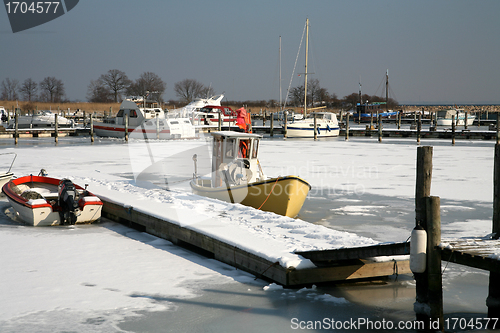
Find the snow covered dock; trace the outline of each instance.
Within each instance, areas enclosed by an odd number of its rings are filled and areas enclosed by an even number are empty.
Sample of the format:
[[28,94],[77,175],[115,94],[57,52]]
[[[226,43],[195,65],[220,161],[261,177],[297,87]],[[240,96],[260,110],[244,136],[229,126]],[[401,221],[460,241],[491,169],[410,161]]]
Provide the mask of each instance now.
[[[176,209],[171,218],[165,218],[164,214],[158,215],[144,207],[126,205],[101,197],[104,204],[103,215],[109,218],[170,241],[179,245],[200,250],[206,255],[262,278],[266,278],[285,286],[294,286],[325,282],[379,277],[410,272],[408,258],[404,254],[409,254],[409,244],[399,244],[379,245],[371,239],[329,229],[325,227],[265,212],[259,212],[267,216],[268,221],[263,224],[245,223],[245,219],[257,219],[251,214],[241,214],[239,219],[208,218],[190,210]],[[308,251],[297,254],[295,250],[313,249],[311,258],[322,252],[317,246],[328,246],[328,242],[332,240],[341,244],[350,244],[354,247],[343,248],[339,250],[342,255],[338,260],[330,260],[312,261],[306,258]],[[251,211],[256,209],[237,205],[231,215],[240,210]],[[327,253],[333,258],[332,253],[336,251],[328,247]],[[365,245],[363,254],[360,245]],[[349,251],[355,255],[349,256]]]

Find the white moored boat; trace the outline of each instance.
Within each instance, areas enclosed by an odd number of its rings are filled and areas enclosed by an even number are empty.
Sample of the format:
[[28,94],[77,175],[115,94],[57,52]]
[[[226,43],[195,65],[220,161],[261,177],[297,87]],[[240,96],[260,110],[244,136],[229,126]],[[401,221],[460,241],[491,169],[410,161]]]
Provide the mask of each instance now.
[[[285,216],[296,217],[301,209],[311,187],[306,181],[296,176],[283,176],[272,178],[265,177],[257,157],[259,145],[259,141],[262,137],[256,134],[228,131],[212,132],[213,140],[212,173],[205,177],[197,176],[195,163],[195,178],[189,183],[194,193],[200,195],[233,203],[239,203],[265,211],[269,211]],[[196,155],[192,158],[196,161]]]
[[[452,118],[454,117],[456,127],[457,126],[465,126],[465,113],[463,109],[449,109],[447,110],[443,110],[437,111],[436,120],[436,124],[439,126],[452,126]],[[467,115],[467,124],[468,126],[473,124],[475,117],[476,116],[469,113]]]
[[[334,137],[339,135],[340,129],[336,115],[336,114],[328,112],[314,112],[307,115],[306,119],[295,121],[287,125],[287,137],[305,137],[309,138],[314,137],[314,130],[318,138],[323,137]],[[314,127],[315,120],[314,119],[316,116],[316,127]]]
[[[47,110],[39,110],[34,115],[18,116],[18,128],[54,128],[56,120],[56,114],[51,111]],[[75,122],[62,116],[58,115],[57,119],[58,127],[73,127]],[[10,117],[8,128],[15,128],[15,117]]]
[[194,127],[189,118],[180,115],[170,117],[166,117],[164,111],[158,107],[157,103],[152,101],[148,101],[142,98],[128,98],[123,101],[115,118],[107,119],[103,122],[94,123],[94,130],[97,136],[124,138],[126,131],[130,138],[147,139],[157,139],[192,138],[196,137],[196,132]]
[[11,180],[2,187],[2,191],[7,197],[13,208],[22,221],[30,225],[39,226],[71,224],[84,223],[91,223],[97,220],[101,217],[102,203],[99,198],[80,186],[74,184],[68,179],[58,179],[42,176],[34,176],[30,175]]

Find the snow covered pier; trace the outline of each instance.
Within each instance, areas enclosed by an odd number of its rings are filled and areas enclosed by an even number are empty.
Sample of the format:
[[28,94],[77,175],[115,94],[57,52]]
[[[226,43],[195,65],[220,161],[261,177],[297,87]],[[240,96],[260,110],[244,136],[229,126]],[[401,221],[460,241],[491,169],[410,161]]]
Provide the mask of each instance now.
[[[227,226],[221,228],[219,221],[213,218],[191,224],[187,223],[180,223],[174,220],[159,216],[101,197],[104,205],[102,212],[103,216],[173,242],[235,267],[251,273],[260,278],[264,278],[288,287],[305,285],[317,283],[389,276],[395,274],[410,273],[408,256],[396,257],[409,253],[409,245],[378,245],[374,242],[351,234],[346,237],[352,237],[352,242],[369,243],[369,249],[360,255],[360,248],[345,248],[337,250],[330,250],[329,258],[318,260],[317,253],[323,251],[299,252],[289,251],[283,248],[283,237],[276,241],[240,228],[231,229]],[[321,231],[313,230],[312,234],[335,230],[309,224],[312,228],[321,228]],[[342,256],[336,258],[332,257],[332,251]],[[297,226],[308,223],[296,220]],[[295,230],[291,228],[290,237]],[[289,242],[293,242],[293,237],[289,238]],[[315,242],[314,237],[309,240]]]

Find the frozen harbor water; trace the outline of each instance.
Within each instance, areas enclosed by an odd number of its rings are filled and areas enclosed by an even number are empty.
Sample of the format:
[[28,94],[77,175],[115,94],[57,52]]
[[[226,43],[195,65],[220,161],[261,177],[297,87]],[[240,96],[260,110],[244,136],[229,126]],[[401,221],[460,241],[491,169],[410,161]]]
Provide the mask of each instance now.
[[[0,229],[2,262],[8,269],[0,276],[3,299],[1,303],[0,332],[49,332],[58,331],[99,332],[265,332],[294,332],[293,320],[316,321],[334,317],[338,320],[365,318],[373,320],[413,320],[414,284],[412,276],[402,276],[375,283],[310,286],[305,289],[282,289],[234,268],[173,245],[168,242],[112,222],[88,226],[45,228],[30,228],[10,220],[4,213],[10,206],[1,200]],[[338,230],[351,232],[380,241],[405,241],[413,226],[416,143],[412,140],[386,140],[381,144],[368,138],[334,139],[316,141],[276,139],[262,141],[260,160],[267,175],[297,174],[310,182],[313,188],[299,219]],[[143,188],[134,186],[134,179],[152,177],[164,173],[170,189],[180,193],[188,188],[182,180],[190,177],[193,171],[190,149],[168,152],[161,149],[161,142],[152,142],[152,153],[161,163],[151,168],[140,166],[142,159],[136,160],[143,142],[137,141],[126,144],[119,140],[99,140],[93,146],[84,138],[60,138],[58,147],[49,139],[20,140],[20,147],[14,148],[11,141],[1,140],[0,145],[4,151],[14,151],[19,155],[13,170],[17,176],[38,172],[43,166],[53,177],[72,177],[76,183],[88,182],[92,192],[100,182],[116,188],[125,196],[125,190],[135,191],[137,197],[146,196]],[[491,231],[493,156],[493,142],[458,142],[454,148],[447,142],[424,142],[435,147],[432,194],[442,197],[443,237],[483,236]],[[450,264],[444,272],[444,311],[449,316],[485,316],[488,273]],[[214,216],[231,210],[229,204],[200,201],[195,203],[179,194],[179,203]],[[174,164],[166,163],[164,154],[175,160]],[[163,177],[159,185],[168,186]],[[154,198],[161,199],[157,190]]]

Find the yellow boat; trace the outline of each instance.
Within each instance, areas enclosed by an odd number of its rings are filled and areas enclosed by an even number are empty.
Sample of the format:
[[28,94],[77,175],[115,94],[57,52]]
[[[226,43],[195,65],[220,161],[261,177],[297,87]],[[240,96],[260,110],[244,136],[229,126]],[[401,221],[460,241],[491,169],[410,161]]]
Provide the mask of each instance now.
[[196,155],[192,157],[195,161],[195,171],[194,178],[190,183],[193,193],[204,196],[234,203],[239,203],[265,211],[270,211],[284,216],[297,217],[311,187],[306,181],[296,176],[283,176],[272,178],[265,177],[257,157],[258,153],[259,141],[262,137],[256,134],[228,131],[212,132],[213,143],[212,173],[204,177],[198,176],[196,170]]

